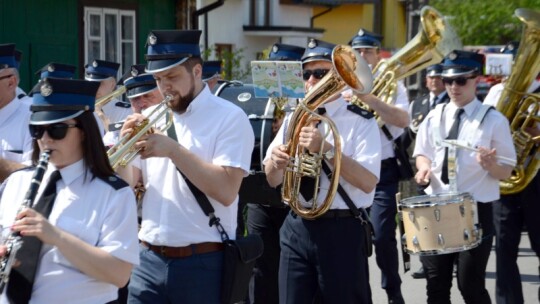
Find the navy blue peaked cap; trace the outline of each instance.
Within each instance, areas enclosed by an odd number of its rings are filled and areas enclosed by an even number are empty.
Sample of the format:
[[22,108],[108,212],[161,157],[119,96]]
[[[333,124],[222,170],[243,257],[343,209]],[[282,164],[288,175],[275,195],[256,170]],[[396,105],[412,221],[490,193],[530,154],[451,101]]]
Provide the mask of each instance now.
[[482,74],[484,61],[484,56],[475,52],[459,50],[454,50],[445,57],[442,64],[443,70],[441,76],[444,77],[455,77],[470,74],[474,72],[478,74]]
[[40,75],[40,79],[49,78],[62,78],[69,79],[74,78],[75,74],[76,67],[72,65],[52,62],[47,64],[36,72],[35,75]]
[[426,75],[430,77],[442,76],[441,75],[443,68],[444,67],[440,64],[433,64],[435,65],[428,66],[426,69],[427,73]]
[[302,63],[303,64],[314,61],[327,61],[332,62],[332,51],[336,45],[331,43],[320,40],[314,39],[310,39],[310,40],[301,59]]
[[383,36],[368,31],[362,28],[361,28],[355,36],[349,41],[349,45],[354,48],[379,48],[381,47],[381,43],[383,39]]
[[204,61],[202,68],[202,79],[205,80],[212,78],[217,75],[221,74],[222,68],[222,62],[218,60],[219,61]]
[[201,34],[201,31],[197,30],[152,30],[148,36],[146,45],[147,49],[147,52],[145,56],[147,61],[146,71],[150,73],[154,73],[163,71],[183,63],[189,58],[194,57],[200,57],[200,51],[199,42]]
[[101,81],[110,77],[117,78],[118,72],[120,65],[119,63],[101,60],[94,60],[86,65],[85,66],[85,80],[92,81]]
[[85,111],[94,111],[95,97],[100,84],[97,82],[78,80],[55,78],[44,78],[38,83],[39,91],[33,94],[33,101],[30,109],[32,112],[30,120],[30,124],[39,125],[50,124],[64,121],[78,116]]
[[15,44],[0,44],[0,71],[1,69],[10,68],[15,68],[18,66],[17,65],[15,57]]
[[288,61],[300,61],[305,51],[305,48],[297,46],[277,43],[273,45],[271,50],[269,54],[269,60]]
[[15,49],[14,58],[15,56],[16,65],[16,69],[18,69],[19,70],[22,57],[22,51]]
[[129,98],[134,98],[145,94],[153,90],[157,89],[157,85],[155,80],[153,76],[149,73],[145,72],[145,64],[138,64],[136,65],[132,65],[130,71],[126,72],[123,77],[123,84],[126,88],[126,96]]

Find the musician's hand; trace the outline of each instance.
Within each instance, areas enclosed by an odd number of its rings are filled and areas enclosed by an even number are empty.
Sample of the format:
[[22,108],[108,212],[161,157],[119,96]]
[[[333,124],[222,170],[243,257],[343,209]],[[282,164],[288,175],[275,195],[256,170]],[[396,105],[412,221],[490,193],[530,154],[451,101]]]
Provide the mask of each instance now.
[[480,164],[483,169],[489,171],[492,167],[497,165],[496,150],[497,149],[491,149],[484,147],[478,147],[478,152],[476,155],[477,162]]
[[142,114],[134,113],[134,114],[127,116],[120,132],[121,137],[123,137],[132,132],[135,127],[142,122],[145,118]]
[[432,170],[428,167],[426,167],[418,170],[414,177],[417,184],[422,185],[428,185],[430,181],[431,171]]
[[281,170],[286,168],[289,162],[289,155],[285,152],[287,152],[287,146],[285,145],[278,145],[272,149],[270,159],[271,165],[276,169]]
[[314,122],[308,126],[302,127],[301,131],[299,135],[299,139],[298,143],[301,147],[306,148],[309,152],[314,153],[318,153],[322,147],[323,138],[319,129],[315,126],[316,122]]
[[0,245],[0,257],[2,257],[6,255],[7,251],[7,246],[5,245]]
[[152,134],[146,134],[141,137],[139,141],[135,144],[135,148],[139,148],[141,149],[139,153],[142,159],[153,157],[165,157],[170,158],[173,154],[178,152],[179,143],[166,135],[159,133]]
[[12,231],[18,231],[23,236],[34,236],[41,240],[43,243],[55,245],[60,239],[60,229],[54,226],[44,217],[36,211],[30,208],[26,208],[17,215],[16,220],[12,227]]

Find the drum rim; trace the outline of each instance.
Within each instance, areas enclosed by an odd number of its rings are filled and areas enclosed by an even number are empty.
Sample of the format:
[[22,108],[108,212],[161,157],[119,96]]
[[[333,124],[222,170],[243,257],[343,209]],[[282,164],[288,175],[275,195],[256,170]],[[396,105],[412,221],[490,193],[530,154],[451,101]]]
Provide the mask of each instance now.
[[[398,202],[398,206],[401,208],[421,208],[437,206],[459,203],[465,202],[468,198],[471,203],[477,203],[469,192],[465,192],[457,194],[446,193],[427,195],[415,196],[403,199]],[[425,202],[414,203],[423,198],[428,198]],[[448,199],[452,197],[454,199]]]
[[414,255],[427,256],[438,255],[447,254],[465,251],[473,249],[479,246],[482,240],[481,238],[468,245],[459,246],[457,247],[453,247],[442,249],[432,250],[428,250],[414,251],[410,250],[405,246],[404,248],[407,253]]

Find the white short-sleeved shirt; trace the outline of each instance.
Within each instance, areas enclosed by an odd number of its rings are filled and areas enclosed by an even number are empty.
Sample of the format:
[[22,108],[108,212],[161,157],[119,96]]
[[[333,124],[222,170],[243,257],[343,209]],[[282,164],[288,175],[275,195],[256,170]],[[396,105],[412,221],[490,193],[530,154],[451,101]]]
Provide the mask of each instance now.
[[[483,121],[479,126],[478,130],[473,130],[473,121],[482,104],[479,100],[475,99],[464,107],[465,112],[462,114],[458,139],[464,139],[474,131],[472,146],[482,146],[490,149],[495,148],[498,155],[516,160],[516,155],[510,132],[508,120],[500,113],[494,110],[488,111]],[[457,148],[456,155],[456,176],[458,193],[469,192],[478,202],[489,202],[499,199],[499,180],[494,178],[480,166],[476,159],[477,152]],[[449,192],[449,185],[445,185],[440,179],[445,151],[444,147],[435,145],[433,133],[435,121],[441,118],[435,114],[439,112],[435,110],[430,112],[420,126],[417,136],[413,157],[422,155],[431,160],[431,166],[432,174],[430,180],[430,185],[426,190],[426,194],[437,194]],[[444,109],[443,120],[440,124],[441,137],[446,138],[453,122],[453,118],[458,107],[451,101]]]
[[[489,105],[496,107],[497,107],[500,100],[499,100],[502,93],[504,89],[505,83],[499,83],[490,88],[490,89],[488,93],[484,99],[483,103]],[[536,90],[540,85],[540,81],[536,80],[529,86],[527,92],[530,93]]]
[[[135,265],[139,263],[138,249],[136,204],[133,190],[128,186],[118,189],[98,178],[93,178],[91,171],[85,171],[81,160],[60,170],[62,178],[57,184],[57,196],[49,220],[52,224],[73,235],[85,242],[101,249],[119,259]],[[41,251],[41,258],[34,285],[30,303],[106,303],[117,298],[117,287],[90,277],[74,267],[56,247],[44,244]],[[34,170],[22,170],[14,173],[6,180],[3,191],[0,191],[0,224],[4,227],[10,227],[29,187]],[[35,201],[38,200],[54,168],[49,164]],[[6,304],[5,292],[0,302]],[[124,182],[116,180],[116,184]]]
[[[409,103],[408,95],[407,94],[407,90],[401,81],[397,81],[397,91],[396,100],[394,106],[405,111],[408,111]],[[393,141],[388,140],[384,132],[380,128],[381,148],[381,160],[389,158],[395,157],[393,146]],[[403,128],[388,124],[384,124],[394,139],[398,138],[403,132],[405,128]]]
[[[204,213],[175,166],[169,158],[155,158],[136,160],[132,163],[141,169],[146,190],[143,201],[142,220],[139,238],[151,244],[179,247],[202,242],[222,242],[215,226],[210,227],[208,218]],[[204,161],[215,165],[242,168],[248,175],[254,144],[254,133],[247,116],[241,108],[226,100],[212,94],[206,85],[199,95],[193,100],[184,113],[174,115],[174,127],[179,143]],[[226,206],[207,196],[222,224],[231,239],[234,239],[237,221],[238,195],[231,206]],[[152,111],[153,107],[144,111]]]
[[[378,126],[374,118],[367,119],[347,109],[348,104],[342,97],[336,100],[325,104],[326,112],[326,116],[334,122],[337,128],[341,140],[342,150],[342,154],[352,158],[372,173],[379,178],[380,174],[380,139],[378,131]],[[352,185],[340,177],[339,182],[357,207],[364,208],[371,206],[374,198],[375,191],[366,193]],[[272,149],[278,145],[283,144],[283,140],[290,123],[290,115],[284,122],[266,152],[265,161],[269,160]],[[319,203],[322,203],[328,193],[329,183],[327,176],[323,173],[320,180],[320,191],[318,195]],[[339,194],[336,194],[331,209],[348,209],[348,207]],[[330,134],[326,139],[330,144],[334,145],[334,138]]]
[[28,127],[31,113],[27,104],[23,103],[16,97],[8,104],[0,109],[0,157],[12,161],[19,163],[24,163],[29,165],[32,152],[32,139]]

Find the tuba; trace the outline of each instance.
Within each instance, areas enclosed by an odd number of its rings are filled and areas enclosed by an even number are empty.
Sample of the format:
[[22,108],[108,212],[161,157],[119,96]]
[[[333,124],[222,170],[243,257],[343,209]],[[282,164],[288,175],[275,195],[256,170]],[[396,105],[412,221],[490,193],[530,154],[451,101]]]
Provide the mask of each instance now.
[[511,74],[506,82],[505,87],[498,101],[497,110],[507,117],[510,123],[510,127],[517,156],[517,162],[510,177],[500,182],[500,190],[502,194],[511,194],[520,192],[532,181],[540,167],[540,157],[537,145],[540,141],[540,136],[533,137],[527,132],[527,128],[534,127],[540,122],[540,94],[526,94],[527,90],[540,71],[540,12],[528,9],[520,8],[515,11],[515,15],[525,24],[519,49],[515,59]]
[[[425,5],[420,12],[422,29],[417,35],[395,54],[389,59],[380,61],[373,70],[375,77],[373,88],[371,94],[376,96],[384,102],[390,104],[394,104],[397,91],[397,81],[413,74],[433,64],[441,62],[444,57],[452,51],[457,49],[461,49],[462,45],[458,36],[450,25],[445,21],[443,16],[438,11],[433,8]],[[357,97],[353,95],[351,102],[367,110],[374,112],[367,105],[361,102]],[[376,112],[374,113],[377,118],[377,121],[380,127],[382,123]]]
[[[368,65],[350,46],[338,45],[332,50],[332,58],[333,68],[308,92],[303,101],[299,103],[292,115],[286,137],[287,152],[291,158],[285,171],[282,189],[283,200],[289,204],[292,210],[300,216],[307,219],[314,219],[322,215],[330,208],[337,190],[340,175],[341,157],[341,141],[335,124],[329,119],[314,112],[319,106],[334,97],[348,86],[358,93],[365,94],[371,90],[372,82],[372,75]],[[319,177],[321,173],[321,164],[323,160],[322,150],[317,154],[304,153],[298,145],[300,132],[303,127],[315,120],[319,120],[328,124],[333,134],[335,154],[333,161],[333,171],[327,196],[321,204],[317,204]],[[299,195],[301,179],[308,177],[315,178],[314,194],[311,207],[304,207]]]
[[168,104],[173,97],[169,95],[158,104],[155,107],[142,122],[137,125],[131,133],[120,138],[119,142],[112,147],[107,151],[107,155],[112,168],[115,169],[119,166],[125,167],[130,162],[133,160],[140,150],[134,147],[135,143],[139,141],[142,136],[152,131],[155,124],[159,122],[162,118],[166,117],[166,124],[158,129],[159,132],[165,132],[168,128],[172,126],[173,118],[172,110],[170,109]]

